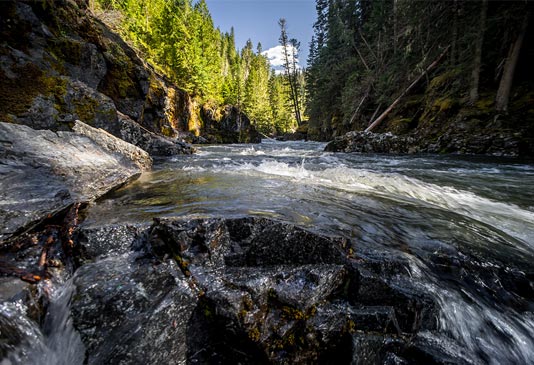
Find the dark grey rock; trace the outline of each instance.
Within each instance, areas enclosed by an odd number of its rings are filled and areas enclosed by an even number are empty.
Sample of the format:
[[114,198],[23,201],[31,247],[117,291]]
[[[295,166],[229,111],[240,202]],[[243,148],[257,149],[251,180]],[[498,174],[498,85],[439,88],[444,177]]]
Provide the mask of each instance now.
[[[379,276],[367,270],[365,260],[354,261],[351,256],[351,243],[343,239],[320,236],[294,226],[263,218],[183,220],[169,218],[156,220],[149,241],[154,252],[161,257],[174,256],[184,273],[190,277],[202,295],[201,302],[207,314],[195,320],[221,342],[221,338],[227,338],[220,347],[212,345],[207,353],[219,353],[218,361],[245,361],[252,358],[260,362],[290,363],[329,362],[350,362],[353,356],[352,333],[358,331],[365,333],[379,332],[399,336],[417,332],[428,323],[432,323],[436,315],[436,307],[430,298],[415,287],[390,283],[388,277]],[[192,361],[209,362],[205,354],[197,354]],[[398,271],[392,268],[389,274],[395,277],[402,269],[401,265]],[[407,345],[401,337],[399,351]],[[385,356],[387,351],[380,350],[380,356]],[[210,343],[211,336],[203,342]]]
[[195,150],[192,146],[184,142],[160,136],[144,128],[127,116],[119,112],[118,115],[120,127],[120,138],[143,149],[153,156],[170,156],[180,154],[192,154]]
[[101,227],[81,227],[78,233],[78,242],[81,252],[81,259],[93,261],[98,259],[102,259],[108,257],[122,255],[143,247],[146,234],[150,226],[141,224],[135,225],[113,225]]
[[164,218],[156,220],[151,227],[130,225],[81,228],[79,242],[92,262],[80,267],[72,279],[75,287],[71,309],[72,319],[86,349],[85,360],[88,364],[112,363],[133,364],[156,363],[354,363],[359,364],[464,363],[447,352],[438,341],[431,341],[419,334],[431,334],[435,327],[424,325],[436,318],[436,307],[430,297],[400,277],[406,270],[401,261],[386,265],[361,257],[354,257],[353,244],[345,239],[322,236],[282,222],[261,218],[215,219],[186,219]]
[[86,358],[87,364],[119,363],[126,364],[182,364],[186,362],[188,351],[188,337],[192,335],[188,329],[192,315],[197,306],[197,294],[189,287],[188,282],[172,260],[164,263],[147,260],[135,260],[135,257],[122,255],[108,258],[95,263],[85,265],[79,269],[74,278],[76,289],[71,307],[74,326],[79,332],[87,351]]
[[386,133],[382,134],[369,132],[349,132],[342,136],[336,138],[325,147],[325,151],[332,152],[349,152],[372,153],[415,153],[421,151],[413,137],[403,136],[397,136],[390,133]]
[[[138,176],[142,171],[139,166],[149,167],[150,158],[145,152],[104,132],[79,124],[86,131],[90,131],[91,138],[70,132],[54,132],[45,130],[37,131],[25,126],[4,123],[0,123],[0,201],[0,239],[6,239],[18,230],[42,219],[48,215],[63,209],[74,202],[92,200]],[[101,145],[107,145],[105,150]]]

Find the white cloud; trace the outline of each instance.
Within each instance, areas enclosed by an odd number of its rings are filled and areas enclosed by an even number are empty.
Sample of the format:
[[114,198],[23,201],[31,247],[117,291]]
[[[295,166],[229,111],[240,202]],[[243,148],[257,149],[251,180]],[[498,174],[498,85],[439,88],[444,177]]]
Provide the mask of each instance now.
[[[270,63],[271,67],[277,70],[281,68],[285,63],[285,59],[284,55],[283,46],[279,45],[262,52],[263,55],[267,57]],[[289,46],[288,50],[290,63],[292,63],[292,59],[293,47]],[[298,63],[299,61],[298,58],[296,60],[297,66],[300,70],[300,66]]]

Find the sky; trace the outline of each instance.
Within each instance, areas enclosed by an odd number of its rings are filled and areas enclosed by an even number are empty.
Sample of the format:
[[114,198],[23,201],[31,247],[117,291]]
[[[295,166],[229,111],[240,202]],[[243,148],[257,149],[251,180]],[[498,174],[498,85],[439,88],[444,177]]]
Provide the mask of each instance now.
[[215,26],[224,32],[229,32],[232,26],[234,27],[236,41],[236,45],[239,49],[243,48],[247,40],[251,39],[255,48],[258,42],[261,42],[264,51],[268,51],[268,55],[273,66],[278,63],[281,55],[280,48],[276,49],[279,44],[280,29],[278,25],[278,20],[283,17],[287,22],[287,30],[289,38],[295,38],[301,43],[299,60],[301,66],[305,68],[309,50],[309,45],[313,32],[312,27],[316,17],[315,0],[206,0],[209,9]]

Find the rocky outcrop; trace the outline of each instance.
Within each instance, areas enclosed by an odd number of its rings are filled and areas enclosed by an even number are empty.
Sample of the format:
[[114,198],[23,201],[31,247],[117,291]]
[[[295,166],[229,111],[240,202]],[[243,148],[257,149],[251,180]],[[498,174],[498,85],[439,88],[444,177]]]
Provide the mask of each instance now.
[[332,152],[349,152],[372,153],[412,153],[419,152],[420,148],[417,146],[416,141],[413,137],[396,136],[390,133],[381,134],[369,132],[350,132],[342,136],[336,138],[325,147],[325,151]]
[[288,133],[276,136],[275,139],[281,141],[291,141],[308,140],[308,129],[309,125],[307,121],[301,124],[294,133]]
[[336,138],[327,144],[324,151],[333,152],[387,153],[402,154],[425,153],[484,154],[488,155],[517,157],[522,156],[529,156],[530,143],[520,135],[522,134],[499,131],[489,131],[485,134],[474,135],[467,131],[450,130],[434,139],[429,139],[422,136],[412,135],[395,135],[389,132],[385,133],[359,132],[349,132],[342,136]]
[[[104,129],[118,138],[131,137],[128,141],[156,155],[165,155],[179,153],[191,153],[191,148],[176,140],[177,131],[187,127],[187,120],[191,117],[190,97],[150,69],[123,40],[92,16],[85,1],[45,3],[29,3],[14,1],[1,2],[1,37],[8,41],[0,44],[0,77],[3,87],[0,91],[5,102],[0,105],[0,121],[27,125],[36,129],[69,130],[77,119],[83,120],[92,126]],[[132,128],[149,130],[141,136],[132,137]],[[130,121],[125,124],[118,111],[128,115]]]
[[[488,355],[452,339],[448,328],[462,328],[466,322],[445,324],[444,316],[456,311],[458,303],[449,304],[458,284],[467,297],[476,293],[512,312],[529,313],[533,297],[531,266],[528,260],[510,265],[496,252],[480,261],[478,249],[422,250],[416,256],[427,264],[414,271],[411,258],[337,237],[323,236],[287,223],[263,218],[246,217],[229,219],[156,219],[153,224],[120,224],[105,226],[82,226],[73,237],[75,244],[66,252],[56,220],[47,222],[41,231],[28,233],[28,243],[20,242],[24,249],[10,254],[21,269],[29,271],[42,251],[48,253],[45,265],[56,281],[70,260],[76,263],[72,278],[62,285],[59,298],[52,298],[45,284],[39,298],[35,286],[13,279],[0,279],[0,360],[26,364],[35,357],[51,359],[53,363],[122,364],[155,363],[282,363],[389,364],[459,364],[484,363]],[[44,337],[40,323],[49,331],[55,321],[64,346],[56,347],[53,330]],[[5,252],[0,252],[0,272],[6,269],[2,262]],[[437,276],[443,280],[439,285],[433,281]],[[62,223],[68,225],[70,212]]]
[[75,202],[92,200],[138,176],[142,171],[150,168],[151,160],[146,152],[115,137],[104,131],[92,128],[78,121],[74,128],[81,133],[65,132],[54,132],[47,130],[38,131],[28,127],[0,122],[0,226],[0,240],[6,239],[17,231],[54,213],[67,207]]
[[[155,155],[165,155],[192,152],[192,148],[176,138],[185,132],[198,136],[206,131],[201,115],[199,103],[187,93],[159,74],[138,57],[137,53],[103,23],[96,19],[88,8],[87,0],[58,2],[34,2],[6,1],[0,2],[0,39],[6,40],[0,44],[0,80],[2,84],[0,111],[0,121],[27,125],[36,129],[69,130],[76,119],[82,120],[94,127],[103,129],[114,135],[138,146]],[[234,115],[229,115],[229,122],[209,127],[220,137],[214,142],[246,142],[254,140],[254,129],[244,116],[240,124],[236,124]]]
[[[351,363],[365,363],[399,359],[397,363],[446,358],[438,347],[417,341],[419,332],[435,329],[436,306],[428,296],[407,282],[394,284],[394,278],[405,270],[399,262],[382,263],[354,256],[352,243],[344,239],[321,236],[282,222],[258,218],[184,220],[168,218],[156,220],[152,227],[132,226],[113,226],[82,229],[80,242],[90,262],[79,269],[73,279],[76,289],[72,305],[72,318],[86,348],[87,364],[122,362],[127,363]],[[420,345],[430,352],[423,356]]]
[[118,114],[120,129],[120,135],[121,139],[139,147],[146,151],[153,156],[170,156],[178,154],[191,154],[196,150],[189,144],[177,139],[173,139],[165,138],[150,131],[140,125],[127,116],[119,112]]
[[201,111],[201,116],[204,123],[202,134],[204,141],[196,141],[206,143],[261,143],[261,136],[257,131],[246,114],[245,114],[236,107],[231,105],[227,105],[221,108],[214,108],[204,105]]

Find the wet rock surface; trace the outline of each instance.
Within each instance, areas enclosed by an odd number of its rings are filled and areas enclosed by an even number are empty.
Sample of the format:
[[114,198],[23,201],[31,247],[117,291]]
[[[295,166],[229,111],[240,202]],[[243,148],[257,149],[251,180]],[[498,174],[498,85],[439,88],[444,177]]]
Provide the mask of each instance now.
[[[412,277],[407,263],[402,257],[374,251],[343,238],[323,236],[283,222],[264,218],[247,217],[228,219],[189,219],[167,218],[156,219],[153,224],[119,224],[107,226],[81,226],[76,235],[73,256],[77,268],[69,282],[64,300],[71,305],[64,308],[61,323],[73,323],[69,340],[77,344],[77,352],[68,356],[90,364],[113,363],[131,364],[150,363],[241,363],[430,364],[470,364],[474,358],[467,350],[445,336],[438,324],[442,319],[441,307],[449,305],[436,287]],[[513,310],[527,312],[534,296],[528,271],[510,268],[496,259],[488,266],[479,261],[475,252],[421,252],[416,255],[426,260],[433,272],[454,285],[461,282],[466,294],[484,293],[484,297],[498,299]],[[13,278],[3,278],[0,282],[3,294],[0,306],[1,359],[22,363],[35,356],[35,351],[50,351],[39,325],[45,309],[36,299],[34,286]],[[49,262],[66,258],[60,246],[48,248]],[[31,244],[17,260],[30,263],[37,255]],[[46,239],[55,225],[51,222],[38,238]],[[47,315],[45,323],[54,321]]]
[[0,199],[2,203],[0,207],[0,239],[5,239],[21,229],[67,207],[77,201],[90,201],[138,176],[142,170],[150,167],[151,160],[145,152],[102,131],[78,124],[90,137],[70,132],[54,132],[46,130],[38,131],[25,126],[4,123],[0,123]]
[[[353,243],[344,239],[321,236],[289,224],[261,218],[186,220],[168,218],[156,220],[151,227],[116,226],[81,229],[81,246],[92,247],[94,261],[83,266],[76,272],[73,281],[76,288],[72,304],[72,318],[85,346],[87,363],[145,363],[149,362],[184,363],[349,363],[354,359],[360,359],[356,363],[375,363],[387,360],[399,363],[422,360],[421,353],[410,340],[420,332],[435,330],[436,306],[429,296],[406,281],[400,284],[394,280],[404,268],[401,263],[384,265],[353,255]],[[122,249],[111,249],[113,254],[98,257],[102,248],[93,249],[105,242]],[[440,356],[441,350],[431,345],[424,345],[432,355],[424,355],[431,360]]]

